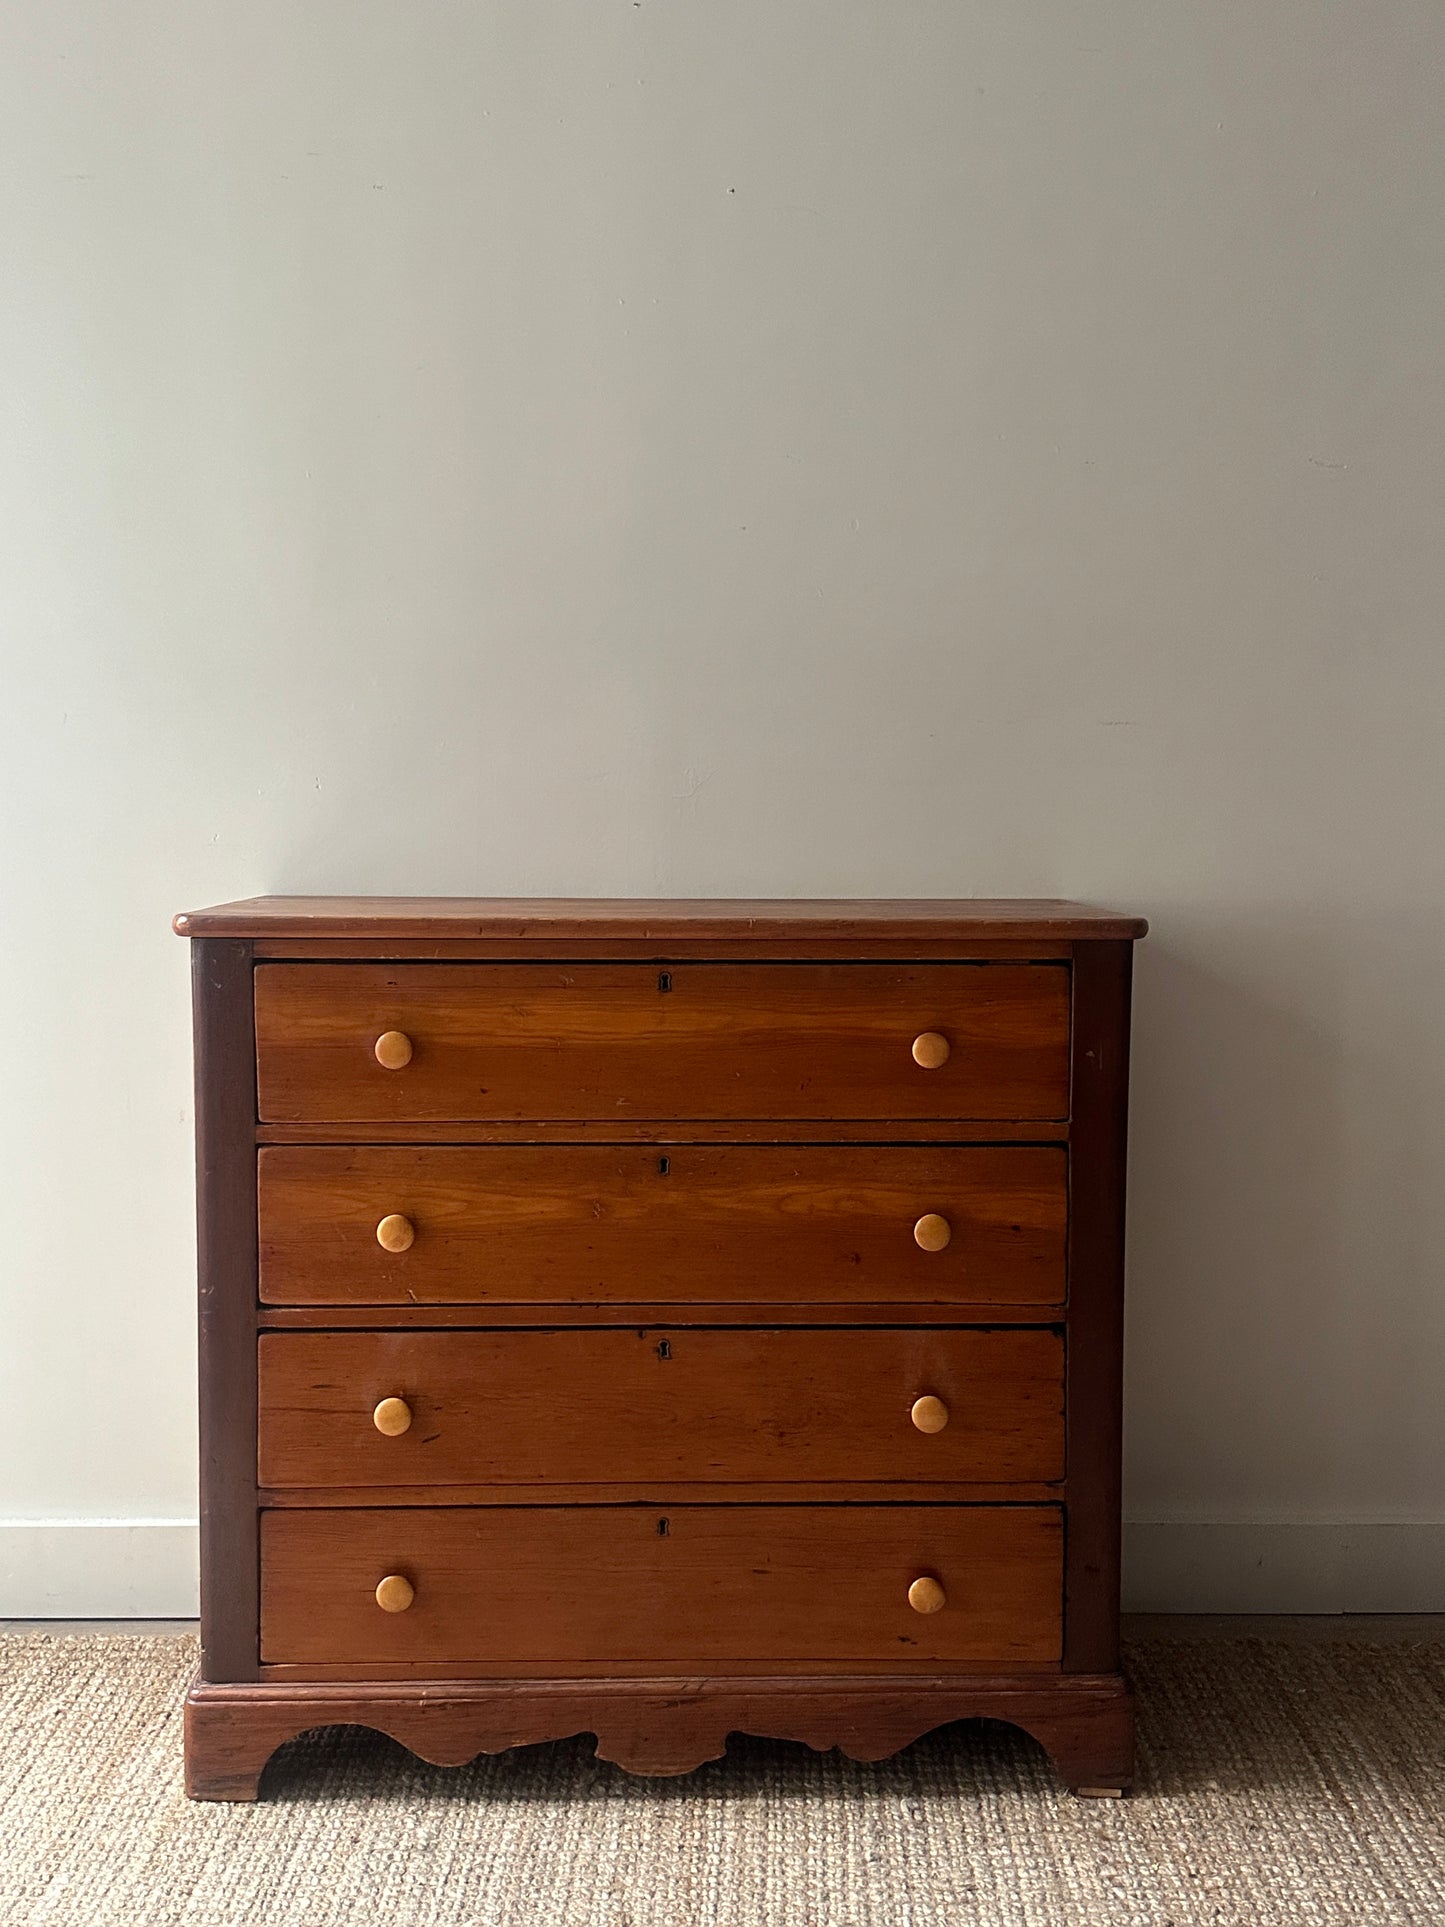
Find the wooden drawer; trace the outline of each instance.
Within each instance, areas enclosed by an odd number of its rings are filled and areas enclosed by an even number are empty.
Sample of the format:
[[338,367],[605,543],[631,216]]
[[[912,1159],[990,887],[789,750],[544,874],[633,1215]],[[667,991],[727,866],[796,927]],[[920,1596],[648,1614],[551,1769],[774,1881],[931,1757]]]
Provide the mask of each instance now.
[[[872,1664],[899,1658],[994,1666],[1058,1661],[1061,1649],[1062,1517],[1054,1507],[684,1505],[672,1508],[632,1506],[267,1511],[261,1519],[261,1654],[270,1663],[354,1664],[524,1662],[647,1662],[662,1667],[720,1661],[858,1660]],[[378,1583],[395,1573],[415,1589],[410,1609],[388,1613],[375,1602]],[[920,1613],[909,1605],[909,1586],[924,1575],[942,1582],[943,1609]]]
[[[746,1119],[1058,1119],[1068,1111],[1069,972],[1065,965],[686,964],[662,968],[639,964],[261,965],[254,971],[260,1115],[263,1121]],[[402,1032],[412,1048],[404,1067],[385,1070],[374,1055],[379,1036]],[[947,1060],[931,1070],[914,1061],[913,1042],[924,1033],[940,1033],[950,1046]]]
[[1057,1146],[267,1147],[259,1153],[260,1295],[272,1304],[402,1304],[818,1302],[1059,1305],[1065,1296],[1067,1157]]
[[[1063,1344],[1051,1331],[681,1329],[647,1331],[272,1333],[259,1338],[260,1483],[267,1487],[747,1481],[1053,1481],[1063,1474]],[[384,1436],[372,1419],[379,1402],[402,1399],[411,1416],[405,1432]],[[941,1401],[947,1412],[919,1411],[925,1424],[946,1416],[940,1430],[924,1433],[911,1419],[914,1402],[926,1397]],[[389,1407],[384,1421],[404,1423],[407,1415]]]

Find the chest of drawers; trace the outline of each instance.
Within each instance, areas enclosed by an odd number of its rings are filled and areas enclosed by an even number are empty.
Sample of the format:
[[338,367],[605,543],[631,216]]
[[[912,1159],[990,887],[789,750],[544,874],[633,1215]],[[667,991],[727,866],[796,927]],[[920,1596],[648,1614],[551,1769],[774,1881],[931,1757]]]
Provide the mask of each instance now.
[[630,1771],[677,1774],[719,1755],[737,1730],[878,1759],[944,1722],[987,1716],[1024,1727],[1078,1792],[1122,1791],[1132,1776],[1132,1704],[1118,1668],[1119,1407],[1129,984],[1137,919],[1058,902],[622,902],[260,898],[177,917],[193,949],[199,1194],[202,1660],[186,1706],[187,1787],[197,1798],[254,1799],[267,1758],[287,1738],[316,1725],[363,1723],[439,1763],[581,1732]]

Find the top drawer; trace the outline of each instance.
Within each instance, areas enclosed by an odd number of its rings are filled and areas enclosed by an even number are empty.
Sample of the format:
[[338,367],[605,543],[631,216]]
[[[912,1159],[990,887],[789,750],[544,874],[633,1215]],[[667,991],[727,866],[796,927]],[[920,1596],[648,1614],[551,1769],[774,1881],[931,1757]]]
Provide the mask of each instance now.
[[[255,970],[259,1106],[262,1121],[741,1119],[1061,1119],[1067,1113],[1069,974],[1064,964],[380,964],[277,964]],[[378,1061],[377,1040],[394,1031],[406,1041],[381,1054],[407,1061],[392,1069]]]

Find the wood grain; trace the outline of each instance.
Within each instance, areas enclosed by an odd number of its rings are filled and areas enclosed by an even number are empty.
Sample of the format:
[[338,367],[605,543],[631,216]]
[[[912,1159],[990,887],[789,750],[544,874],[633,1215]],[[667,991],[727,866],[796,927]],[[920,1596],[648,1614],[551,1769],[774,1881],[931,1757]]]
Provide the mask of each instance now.
[[[668,971],[628,964],[269,964],[255,972],[261,1117],[267,1121],[433,1119],[822,1118],[1063,1118],[1067,1109],[1069,972],[1061,965],[680,964]],[[392,1028],[406,1032],[415,1053],[405,1070],[385,1071],[373,1056],[376,1038]],[[911,1058],[912,1039],[931,1028],[948,1036],[952,1053],[941,1069],[923,1070]]]
[[[701,903],[262,898],[177,919],[195,943],[201,1257],[203,1671],[187,1712],[189,1789],[203,1797],[250,1798],[273,1745],[306,1726],[356,1718],[439,1760],[586,1729],[632,1771],[683,1772],[750,1730],[881,1757],[947,1717],[1013,1718],[1049,1745],[1071,1786],[1124,1787],[1132,1771],[1132,1707],[1117,1668],[1120,1345],[1129,950],[1144,921],[1058,902]],[[417,1226],[409,1251],[383,1251],[376,1227],[393,1214]],[[934,1030],[948,1043],[936,1070],[913,1061],[913,1041]],[[941,1430],[920,1432],[910,1413],[931,1396],[949,1409]]]
[[962,941],[1002,938],[1134,938],[1146,933],[1144,919],[1063,900],[1039,899],[761,900],[434,898],[314,896],[263,896],[181,913],[173,920],[176,933],[188,936],[466,939],[479,937],[544,945],[567,939],[664,941],[673,936],[703,941],[769,938],[792,944],[820,935],[865,942],[876,931],[893,938],[956,936]]
[[1132,946],[1126,943],[1100,943],[1080,955],[1074,970],[1074,1038],[1071,1105],[1076,1128],[1071,1144],[1069,1258],[1071,1286],[1067,1376],[1068,1454],[1071,1486],[1066,1573],[1066,1668],[1087,1673],[1111,1671],[1119,1665],[1120,1550],[1124,1244]]
[[[1063,1344],[1051,1331],[613,1331],[267,1334],[260,1341],[260,1481],[268,1487],[656,1481],[1052,1481],[1063,1475]],[[395,1437],[378,1431],[374,1411],[386,1398],[404,1398],[411,1420]],[[913,1405],[927,1395],[947,1401],[947,1422],[930,1435],[918,1426]]]
[[257,1212],[255,1170],[255,1064],[250,945],[241,939],[213,938],[197,941],[191,952],[195,1063],[200,1461],[201,1672],[211,1681],[245,1681],[257,1677],[259,1564],[256,1477],[256,1300]]
[[[794,1300],[1059,1305],[1064,1299],[1068,1160],[1059,1147],[671,1147],[667,1150],[587,1145],[566,1147],[267,1147],[259,1153],[260,1295],[265,1304],[462,1304],[656,1299],[658,1303]],[[942,1213],[950,1226],[946,1248],[923,1249],[915,1229],[920,1216]],[[396,1219],[415,1228],[414,1240],[402,1250],[378,1228]]]
[[766,1505],[859,1503],[982,1504],[1059,1503],[1067,1497],[1067,1482],[908,1480],[864,1481],[740,1481],[720,1486],[716,1481],[632,1480],[617,1482],[588,1481],[536,1484],[455,1484],[440,1482],[424,1486],[260,1486],[261,1507],[344,1507],[647,1504],[665,1508],[677,1503]]
[[332,937],[258,937],[254,941],[256,959],[389,962],[499,961],[534,960],[584,962],[646,961],[656,967],[685,961],[809,961],[1068,962],[1074,952],[1072,942],[1055,938],[983,939],[970,935],[892,938],[868,926],[849,937],[802,935],[786,940],[765,936],[702,939],[669,934],[665,939],[569,938],[558,942],[512,938]]
[[425,1760],[441,1766],[460,1765],[480,1754],[588,1733],[596,1737],[598,1756],[636,1774],[676,1775],[723,1755],[732,1732],[799,1741],[820,1752],[835,1747],[854,1760],[882,1760],[943,1723],[982,1718],[1004,1721],[1029,1733],[1048,1751],[1065,1786],[1129,1787],[1133,1778],[1133,1713],[1129,1692],[1120,1677],[941,1674],[908,1678],[860,1675],[850,1678],[717,1678],[681,1676],[611,1681],[536,1680],[486,1683],[286,1684],[193,1687],[186,1704],[187,1792],[195,1799],[254,1801],[265,1764],[280,1744],[312,1728],[355,1724],[383,1732]]
[[1066,1120],[1010,1120],[1005,1127],[992,1120],[855,1120],[842,1118],[825,1120],[570,1120],[566,1121],[426,1120],[389,1119],[382,1126],[374,1122],[293,1121],[259,1123],[256,1134],[259,1144],[386,1143],[456,1144],[469,1143],[607,1144],[738,1143],[803,1144],[820,1142],[870,1144],[899,1143],[1067,1143],[1070,1129]]
[[[362,1668],[345,1664],[263,1662],[258,1676],[264,1681],[367,1681],[502,1680],[551,1679],[558,1673],[556,1662],[471,1660],[455,1663],[430,1659],[413,1664],[370,1661]],[[849,1677],[860,1670],[857,1659],[749,1659],[713,1658],[706,1663],[710,1675],[721,1678],[767,1675],[780,1680],[793,1677]],[[658,1670],[655,1662],[619,1661],[592,1662],[568,1660],[565,1674],[571,1680],[619,1681],[655,1678]],[[937,1660],[889,1658],[877,1663],[877,1669],[899,1679],[936,1673]],[[1041,1683],[1061,1677],[1058,1662],[1026,1662],[1010,1661],[1012,1675],[1034,1674]]]
[[290,1330],[373,1329],[379,1324],[406,1329],[452,1329],[460,1327],[496,1329],[615,1326],[647,1327],[663,1317],[668,1325],[733,1325],[747,1327],[787,1325],[892,1326],[909,1324],[942,1327],[953,1325],[1055,1325],[1062,1315],[1058,1306],[970,1304],[963,1310],[906,1300],[875,1302],[751,1301],[741,1296],[733,1302],[686,1306],[628,1302],[441,1306],[391,1304],[381,1310],[371,1305],[263,1306],[256,1316],[261,1329]]
[[[665,1510],[631,1507],[267,1511],[262,1518],[262,1658],[271,1662],[465,1661],[648,1661],[659,1666],[731,1658],[882,1660],[895,1655],[1006,1669],[1010,1661],[1055,1661],[1060,1653],[1062,1520],[1054,1507],[683,1506]],[[909,1608],[906,1591],[921,1570],[935,1573],[949,1593],[950,1608],[923,1619]],[[404,1615],[379,1612],[373,1590],[385,1573],[403,1574],[415,1588],[415,1602]]]

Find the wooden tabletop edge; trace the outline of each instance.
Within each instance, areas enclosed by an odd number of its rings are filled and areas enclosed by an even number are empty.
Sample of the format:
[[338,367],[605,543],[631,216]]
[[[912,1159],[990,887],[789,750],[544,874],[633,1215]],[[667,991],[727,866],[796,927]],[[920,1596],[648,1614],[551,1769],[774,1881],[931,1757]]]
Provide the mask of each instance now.
[[919,938],[1137,940],[1148,932],[1146,919],[1063,899],[720,900],[313,897],[263,896],[177,913],[171,927],[182,937],[443,938],[541,942],[572,938],[632,940],[846,936],[879,932]]

